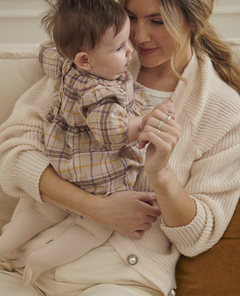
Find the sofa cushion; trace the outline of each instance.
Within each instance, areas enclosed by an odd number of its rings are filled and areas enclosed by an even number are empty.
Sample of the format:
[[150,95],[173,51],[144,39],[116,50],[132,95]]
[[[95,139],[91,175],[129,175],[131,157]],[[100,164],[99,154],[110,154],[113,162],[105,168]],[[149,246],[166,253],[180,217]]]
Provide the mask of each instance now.
[[225,233],[218,243],[211,249],[197,256],[190,258],[183,256],[181,256],[178,263],[176,272],[177,286],[177,296],[184,296],[188,295],[201,296],[240,296],[240,275],[239,271],[240,263],[240,202],[238,204],[232,219]]
[[35,83],[43,77],[44,73],[39,64],[38,59],[38,48],[34,48],[28,51],[20,52],[0,51],[0,67],[1,71],[0,88],[1,99],[0,118],[0,124],[2,124],[9,116],[17,99],[28,89]]

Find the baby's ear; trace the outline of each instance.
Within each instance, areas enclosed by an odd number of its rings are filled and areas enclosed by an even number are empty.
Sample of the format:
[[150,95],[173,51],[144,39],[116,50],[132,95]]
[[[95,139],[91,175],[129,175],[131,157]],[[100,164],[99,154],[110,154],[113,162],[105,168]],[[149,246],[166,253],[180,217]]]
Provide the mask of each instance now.
[[89,57],[89,54],[85,52],[79,52],[75,57],[74,62],[78,68],[83,69],[81,70],[89,71],[91,69]]

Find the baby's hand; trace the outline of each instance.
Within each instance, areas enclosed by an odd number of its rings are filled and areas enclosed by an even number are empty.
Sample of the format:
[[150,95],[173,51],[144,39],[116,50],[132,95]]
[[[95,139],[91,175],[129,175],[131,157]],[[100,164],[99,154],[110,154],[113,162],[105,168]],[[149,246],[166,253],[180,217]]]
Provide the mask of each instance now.
[[167,115],[169,116],[170,115],[172,119],[175,119],[175,112],[176,114],[175,109],[173,103],[170,101],[165,101],[155,107],[154,110],[157,109],[161,111]]

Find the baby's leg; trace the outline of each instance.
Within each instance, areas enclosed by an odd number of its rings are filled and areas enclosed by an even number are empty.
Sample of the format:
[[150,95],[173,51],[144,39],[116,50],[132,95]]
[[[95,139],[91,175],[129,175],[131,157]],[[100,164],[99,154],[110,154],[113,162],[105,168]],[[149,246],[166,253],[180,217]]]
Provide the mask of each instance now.
[[16,215],[14,217],[9,224],[6,229],[0,237],[0,257],[9,255],[15,250],[38,233],[45,229],[62,220],[67,215],[66,212],[56,207],[49,204],[41,204],[37,202],[33,204],[31,204]]
[[108,228],[99,225],[97,229],[101,229],[100,233],[96,236],[87,230],[82,227],[78,225],[73,225],[67,230],[57,239],[47,244],[46,247],[31,253],[28,258],[23,277],[23,282],[24,286],[31,284],[37,279],[40,274],[49,269],[53,267],[68,263],[80,257],[90,250],[104,243],[108,239],[112,232],[113,231]]

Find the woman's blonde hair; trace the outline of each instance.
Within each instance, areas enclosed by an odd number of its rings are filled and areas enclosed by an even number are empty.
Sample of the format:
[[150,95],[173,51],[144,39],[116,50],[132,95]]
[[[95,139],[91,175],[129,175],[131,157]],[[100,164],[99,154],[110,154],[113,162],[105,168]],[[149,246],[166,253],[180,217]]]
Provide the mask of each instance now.
[[[226,41],[219,37],[215,30],[208,20],[213,10],[214,0],[158,0],[162,17],[166,28],[173,37],[177,41],[177,45],[173,53],[172,60],[172,69],[176,76],[181,80],[181,76],[174,70],[174,59],[178,50],[180,49],[181,43],[181,15],[187,24],[191,29],[192,31],[191,41],[192,45],[195,49],[199,49],[207,53],[212,61],[214,67],[221,79],[234,89],[240,94],[240,68],[233,59],[231,50]],[[120,5],[124,6],[124,0],[119,0]]]

